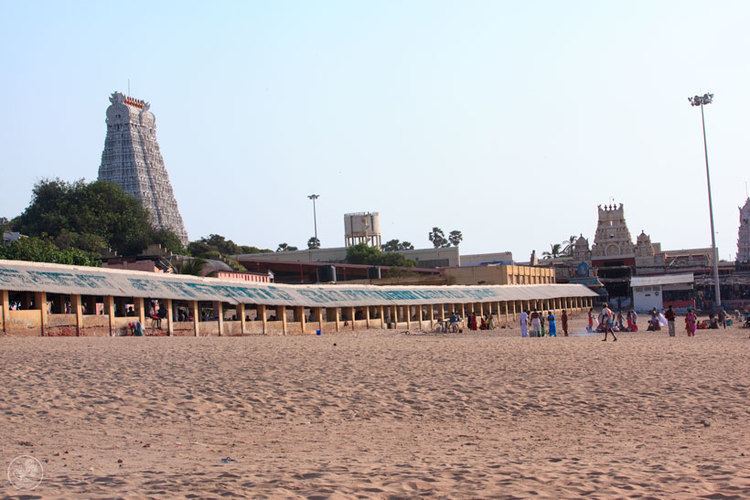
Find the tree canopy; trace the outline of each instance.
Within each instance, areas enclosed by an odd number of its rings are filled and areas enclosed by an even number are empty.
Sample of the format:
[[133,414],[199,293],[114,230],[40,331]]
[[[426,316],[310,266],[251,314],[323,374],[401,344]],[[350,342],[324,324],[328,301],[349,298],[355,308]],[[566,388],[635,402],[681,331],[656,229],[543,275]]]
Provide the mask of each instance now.
[[266,253],[272,251],[268,249],[261,249],[253,246],[239,245],[221,235],[215,234],[211,234],[207,237],[203,237],[188,244],[187,250],[190,255],[204,260],[205,265],[205,259],[219,260],[224,262],[236,271],[243,272],[247,270],[236,260],[231,256],[241,254]]
[[392,252],[384,252],[379,248],[371,246],[365,243],[361,243],[347,248],[347,253],[346,262],[353,264],[377,265],[399,267],[414,267],[415,261],[408,259],[400,254]]
[[314,236],[309,239],[307,243],[308,249],[316,249],[320,248],[321,244],[320,245],[320,240]]
[[118,185],[103,181],[87,183],[83,180],[68,182],[58,179],[39,181],[34,187],[31,202],[21,215],[11,222],[13,229],[27,236],[47,239],[61,250],[78,249],[85,252],[101,254],[111,249],[121,255],[135,255],[144,250],[149,244],[158,243],[176,253],[183,253],[184,249],[177,236],[167,230],[156,230],[150,225],[147,211],[138,200],[123,191]]
[[299,247],[293,246],[291,246],[286,243],[280,243],[277,248],[276,252],[297,251]]
[[450,232],[448,237],[446,238],[443,230],[438,227],[433,227],[431,231],[428,234],[428,238],[435,248],[447,248],[452,245],[457,247],[464,238],[460,230],[454,230]]
[[414,245],[407,241],[401,241],[397,239],[393,239],[386,242],[381,248],[386,252],[394,252],[406,250],[414,250]]
[[213,258],[217,255],[227,256],[243,254],[266,253],[272,251],[269,249],[263,249],[253,246],[239,245],[230,239],[226,239],[223,235],[211,234],[207,237],[203,237],[198,240],[190,242],[187,249],[189,254],[196,257]]
[[98,266],[102,263],[96,255],[74,248],[69,248],[62,250],[50,241],[36,237],[25,237],[5,245],[0,245],[0,259],[11,260],[20,260],[36,262],[43,262],[84,266]]

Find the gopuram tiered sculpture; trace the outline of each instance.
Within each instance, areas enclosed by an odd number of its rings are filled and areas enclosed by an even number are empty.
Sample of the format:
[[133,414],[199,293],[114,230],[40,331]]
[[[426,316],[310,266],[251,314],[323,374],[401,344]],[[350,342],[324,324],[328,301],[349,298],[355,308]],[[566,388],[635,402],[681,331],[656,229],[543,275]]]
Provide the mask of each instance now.
[[185,245],[188,239],[156,137],[155,117],[148,102],[132,98],[119,92],[114,92],[110,97],[111,104],[106,111],[107,134],[98,175],[99,180],[109,181],[118,184],[128,193],[140,201],[150,214],[151,223],[155,228],[172,230]]

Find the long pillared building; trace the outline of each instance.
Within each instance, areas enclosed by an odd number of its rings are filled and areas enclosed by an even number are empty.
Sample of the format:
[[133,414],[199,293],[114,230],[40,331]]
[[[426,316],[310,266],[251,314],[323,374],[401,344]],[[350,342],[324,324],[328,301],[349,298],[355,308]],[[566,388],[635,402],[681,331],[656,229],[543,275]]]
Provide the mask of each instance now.
[[99,180],[109,181],[118,184],[128,193],[140,201],[149,213],[151,222],[155,228],[172,230],[185,245],[188,239],[156,137],[155,115],[150,111],[150,103],[127,96],[119,92],[114,92],[109,99],[111,103],[106,112],[107,133],[98,176]]

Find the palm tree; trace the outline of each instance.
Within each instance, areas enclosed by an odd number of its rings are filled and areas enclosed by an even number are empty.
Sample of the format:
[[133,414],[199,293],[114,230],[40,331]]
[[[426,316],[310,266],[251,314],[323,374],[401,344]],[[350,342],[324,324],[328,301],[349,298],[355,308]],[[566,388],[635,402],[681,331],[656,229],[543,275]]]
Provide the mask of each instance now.
[[207,261],[201,258],[194,258],[184,257],[179,260],[174,262],[171,266],[176,274],[190,275],[197,276],[202,276],[201,272]]
[[463,238],[462,232],[458,230],[454,230],[449,233],[449,235],[448,239],[451,245],[458,247]]
[[550,259],[559,257],[561,254],[561,249],[562,247],[560,243],[553,243],[555,244],[551,244],[551,250],[548,252],[546,251],[542,254],[545,259]]
[[564,241],[563,242],[564,247],[562,251],[563,256],[564,255],[571,255],[572,253],[576,238],[574,235],[571,235],[568,240]]
[[445,237],[443,230],[437,227],[433,227],[431,232],[430,230],[428,235],[429,241],[431,241],[434,247],[435,248],[439,248],[444,246],[448,242]]

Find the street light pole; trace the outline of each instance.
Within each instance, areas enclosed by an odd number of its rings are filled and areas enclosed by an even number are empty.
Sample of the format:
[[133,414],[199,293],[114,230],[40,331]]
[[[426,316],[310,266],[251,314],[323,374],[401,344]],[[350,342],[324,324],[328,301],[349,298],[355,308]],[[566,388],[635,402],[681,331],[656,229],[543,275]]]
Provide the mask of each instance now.
[[718,264],[719,257],[716,246],[712,200],[712,195],[709,166],[707,147],[704,106],[711,103],[713,99],[713,94],[707,93],[702,96],[696,96],[688,98],[692,106],[700,106],[701,114],[704,149],[704,153],[706,169],[709,208],[711,237],[713,256],[713,276],[715,288],[715,301],[717,312],[721,306],[721,298],[719,277]]
[[314,235],[316,242],[319,242],[318,238],[317,227],[316,206],[316,201],[319,197],[319,195],[317,194],[312,194],[308,196],[308,199],[311,199],[313,203],[314,226]]

